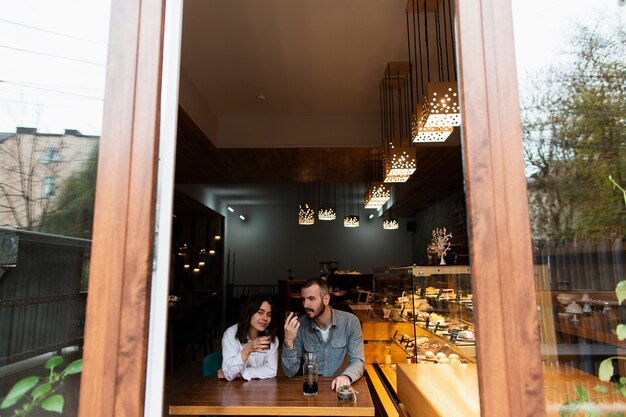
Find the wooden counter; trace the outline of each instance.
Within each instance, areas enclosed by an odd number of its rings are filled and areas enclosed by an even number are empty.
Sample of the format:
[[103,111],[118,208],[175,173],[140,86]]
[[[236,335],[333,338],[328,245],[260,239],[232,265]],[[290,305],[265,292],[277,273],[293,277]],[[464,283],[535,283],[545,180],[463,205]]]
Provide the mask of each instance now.
[[396,364],[397,375],[398,397],[407,409],[411,417],[480,417],[480,407],[478,391],[478,382],[476,364],[451,365],[421,364]]
[[168,406],[170,415],[237,415],[280,416],[374,416],[375,411],[365,376],[352,385],[358,393],[356,402],[350,403],[338,402],[335,392],[330,390],[331,377],[319,377],[319,395],[315,397],[305,397],[302,392],[302,377],[278,377],[270,379],[247,381],[240,379],[229,382],[215,378],[202,378]]
[[[398,399],[406,406],[411,417],[480,417],[480,410],[477,373],[476,364],[452,365],[414,364],[398,364],[396,368],[397,374]],[[576,386],[586,390],[592,398],[602,395],[592,389],[599,385],[607,387],[612,392],[610,384],[603,383],[595,376],[567,366],[545,366],[544,371],[544,384],[547,415],[551,417],[558,417],[560,408],[568,398],[575,398]],[[622,411],[626,410],[626,400],[622,397],[616,396],[604,397],[595,404],[603,413]]]

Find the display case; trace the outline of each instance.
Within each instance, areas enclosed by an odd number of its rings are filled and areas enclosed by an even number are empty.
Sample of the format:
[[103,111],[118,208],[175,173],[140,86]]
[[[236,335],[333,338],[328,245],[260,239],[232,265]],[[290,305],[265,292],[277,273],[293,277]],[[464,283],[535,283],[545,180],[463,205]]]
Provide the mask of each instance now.
[[476,354],[475,346],[474,315],[470,267],[457,265],[444,266],[416,266],[375,268],[373,279],[373,300],[369,316],[390,323],[388,340],[402,349],[405,353],[407,362],[460,363],[474,363]]

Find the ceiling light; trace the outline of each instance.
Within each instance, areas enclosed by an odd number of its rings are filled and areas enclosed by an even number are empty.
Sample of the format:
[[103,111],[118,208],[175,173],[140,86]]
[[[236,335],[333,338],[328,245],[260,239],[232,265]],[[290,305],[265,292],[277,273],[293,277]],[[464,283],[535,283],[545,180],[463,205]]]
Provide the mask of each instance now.
[[234,212],[234,209],[232,207],[228,206],[227,208],[229,212]]
[[199,267],[203,267],[205,266],[205,262],[203,261],[199,261],[198,264]]
[[368,217],[370,220],[374,218],[374,214],[373,213],[368,216]]
[[247,220],[245,219],[247,218],[243,215],[239,215],[239,218],[243,221]]
[[256,100],[260,102],[264,102],[266,100],[266,96],[262,94],[259,94],[256,98]]
[[384,157],[384,167],[385,175],[384,182],[406,182],[415,171],[416,169],[416,149],[411,147],[406,147],[396,146],[394,140],[390,141]]
[[[410,115],[412,111],[410,82],[410,62],[389,62],[386,67],[384,77],[381,82],[379,88],[381,111],[381,130],[383,142],[382,151],[382,167],[383,181],[389,183],[406,182],[416,170],[416,149],[410,146]],[[406,141],[407,146],[403,147],[403,141]]]
[[364,199],[364,204],[365,208],[370,209],[376,209],[381,207],[390,199],[391,195],[391,191],[390,187],[386,184],[382,182],[373,182],[368,189]]
[[318,185],[318,192],[320,209],[318,211],[318,219],[324,221],[332,221],[336,219],[337,213],[335,208],[336,202],[336,185],[331,186],[329,183]]
[[422,103],[417,103],[417,110],[413,117],[412,124],[412,137],[414,143],[422,143],[443,142],[450,136],[453,131],[453,127],[449,126],[445,127],[425,127],[425,123],[426,121],[422,109]]
[[308,203],[304,202],[299,204],[298,223],[300,225],[313,225],[315,222],[315,216],[313,206]]
[[[412,7],[407,9],[412,25],[407,24],[407,33],[409,57],[413,69],[411,73],[414,89],[414,96],[413,116],[411,126],[411,138],[414,143],[444,142],[452,132],[454,127],[461,125],[460,103],[459,99],[456,68],[455,43],[453,25],[445,25],[447,21],[453,22],[452,1],[444,2],[441,12],[437,11],[434,22],[428,16],[429,12],[434,12],[424,7],[420,10],[413,0]],[[435,48],[422,48],[421,36],[428,40],[428,35],[434,31]],[[436,24],[434,29],[429,28],[429,21]],[[420,26],[420,21],[424,22],[424,26]],[[423,17],[418,16],[423,11]],[[435,55],[431,50],[437,51]]]
[[428,83],[426,96],[424,100],[423,113],[425,119],[424,128],[447,128],[455,126],[460,126],[461,122],[457,82],[442,82],[440,83]]
[[348,215],[344,217],[344,227],[354,228],[355,227],[359,227],[360,223],[359,218],[359,216],[355,215]]
[[211,255],[215,255],[216,251],[214,250],[209,250],[209,254]]
[[384,219],[383,222],[383,229],[388,230],[395,230],[399,228],[399,223],[397,219],[393,218],[388,218],[390,219]]
[[335,220],[337,215],[336,211],[334,207],[324,207],[319,209],[318,214],[318,219],[324,221],[330,221]]
[[221,236],[220,235],[216,235],[215,237],[214,235],[214,240],[220,240],[221,238]]
[[[344,227],[354,228],[355,227],[359,227],[360,222],[358,212],[358,204],[354,204],[356,206],[356,210],[353,209],[353,207],[354,195],[358,195],[359,191],[358,184],[347,183],[347,190],[344,186],[343,193],[345,203],[344,208]],[[356,193],[353,194],[353,188],[356,188]]]

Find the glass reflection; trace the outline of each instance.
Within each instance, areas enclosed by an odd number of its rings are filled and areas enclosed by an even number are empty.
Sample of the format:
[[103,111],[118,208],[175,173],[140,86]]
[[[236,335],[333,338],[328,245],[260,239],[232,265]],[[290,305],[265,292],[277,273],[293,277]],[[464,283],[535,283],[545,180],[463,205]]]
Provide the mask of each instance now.
[[[539,313],[548,415],[622,415],[626,407],[626,326],[626,310],[622,302],[626,276],[626,254],[624,250],[626,199],[623,188],[626,183],[626,107],[626,33],[624,29],[626,10],[620,2],[612,1],[589,2],[577,1],[546,3],[513,1],[524,140]],[[541,22],[543,18],[549,23],[544,30]]]
[[[39,0],[25,0],[4,8],[1,20],[0,71],[0,392],[2,415],[12,415],[18,411],[35,415],[43,409],[68,415],[77,415],[86,301],[98,147],[101,131],[110,1],[85,2],[70,0],[59,3]],[[22,381],[23,393],[11,389],[18,381]]]

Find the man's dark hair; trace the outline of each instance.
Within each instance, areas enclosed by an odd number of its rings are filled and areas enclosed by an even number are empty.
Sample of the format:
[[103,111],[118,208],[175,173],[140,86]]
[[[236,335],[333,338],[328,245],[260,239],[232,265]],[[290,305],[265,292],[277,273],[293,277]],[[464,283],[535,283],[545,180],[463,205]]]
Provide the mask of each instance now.
[[[247,343],[248,331],[250,328],[250,323],[252,316],[258,312],[263,302],[267,302],[271,306],[272,316],[276,313],[271,297],[265,294],[254,294],[248,298],[239,316],[236,337],[241,343]],[[276,316],[272,318],[265,331],[270,335],[272,341],[277,337],[277,329],[275,320]]]
[[327,282],[321,278],[317,277],[314,277],[309,279],[305,281],[302,288],[308,288],[314,285],[318,285],[320,288],[322,297],[330,291],[329,287]]

